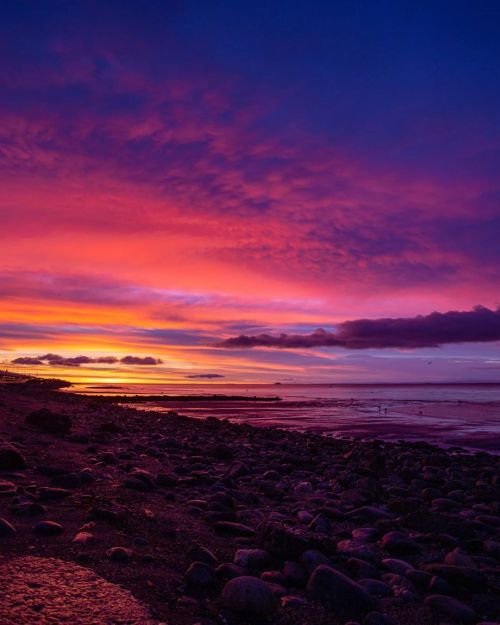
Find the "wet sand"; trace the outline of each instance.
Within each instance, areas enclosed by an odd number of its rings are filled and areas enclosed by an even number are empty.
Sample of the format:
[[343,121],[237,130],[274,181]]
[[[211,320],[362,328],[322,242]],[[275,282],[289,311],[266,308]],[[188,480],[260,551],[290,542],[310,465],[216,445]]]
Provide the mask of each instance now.
[[[218,401],[217,397],[208,398],[198,397],[185,397],[180,401],[175,398],[164,399],[160,397],[150,398],[142,395],[132,404],[139,409],[161,411],[175,410],[196,418],[204,418],[208,415],[228,419],[236,423],[247,423],[260,427],[271,426],[303,432],[312,432],[335,436],[346,436],[369,440],[375,438],[386,440],[426,441],[445,447],[459,446],[472,450],[483,450],[495,453],[500,453],[500,402],[474,402],[370,399],[361,401],[339,400],[290,401],[284,400],[278,402],[273,398],[259,398],[257,402],[250,398]],[[128,406],[129,400],[124,397],[123,404]]]

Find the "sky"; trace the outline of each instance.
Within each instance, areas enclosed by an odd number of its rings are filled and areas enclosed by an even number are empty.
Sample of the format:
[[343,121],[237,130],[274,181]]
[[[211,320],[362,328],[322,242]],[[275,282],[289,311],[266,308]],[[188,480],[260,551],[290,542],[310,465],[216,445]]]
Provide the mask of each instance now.
[[85,381],[308,382],[500,381],[500,80],[500,7],[497,1],[275,1],[231,2],[135,0],[2,0],[0,34],[0,366]]

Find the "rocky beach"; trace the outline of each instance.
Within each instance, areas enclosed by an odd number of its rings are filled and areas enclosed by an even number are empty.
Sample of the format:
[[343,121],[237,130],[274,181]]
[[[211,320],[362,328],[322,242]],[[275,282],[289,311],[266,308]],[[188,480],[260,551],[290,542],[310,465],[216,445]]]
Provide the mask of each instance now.
[[75,625],[120,624],[237,625],[248,623],[343,625],[437,625],[443,623],[494,623],[500,620],[500,457],[456,448],[446,450],[424,443],[350,440],[232,423],[217,418],[195,419],[176,413],[141,412],[95,396],[89,397],[59,392],[54,384],[6,380],[0,386],[0,623],[4,625],[64,623]]

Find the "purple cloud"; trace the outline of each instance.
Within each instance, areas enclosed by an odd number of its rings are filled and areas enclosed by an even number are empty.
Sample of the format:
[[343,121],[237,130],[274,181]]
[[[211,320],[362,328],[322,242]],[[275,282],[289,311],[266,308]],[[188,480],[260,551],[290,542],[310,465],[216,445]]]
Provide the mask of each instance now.
[[203,374],[194,374],[185,376],[186,378],[191,379],[211,379],[224,378],[225,376],[220,374],[210,373],[207,373]]
[[153,365],[162,364],[161,360],[149,356],[145,357],[127,356],[120,359],[115,356],[111,356],[91,357],[83,355],[72,357],[64,357],[57,354],[47,353],[35,359],[24,357],[18,358],[12,361],[13,364],[42,364],[46,362],[54,366],[78,366],[88,364],[111,364],[120,363],[126,365]]
[[242,335],[224,340],[216,344],[216,347],[239,349],[243,348],[264,347],[288,349],[301,349],[325,347],[339,347],[349,349],[390,348],[421,348],[438,347],[445,344],[456,343],[500,341],[500,309],[493,310],[478,305],[471,311],[451,311],[444,313],[434,312],[425,316],[421,315],[410,318],[400,318],[364,319],[342,322],[335,333],[319,329],[307,335],[287,334],[274,335],[270,334],[261,334],[253,336]]
[[33,365],[40,365],[44,364],[40,359],[29,357],[20,357],[11,361],[12,364]]
[[131,355],[121,358],[120,361],[122,364],[131,365],[153,365],[162,364],[162,360],[148,356],[144,357],[130,356]]

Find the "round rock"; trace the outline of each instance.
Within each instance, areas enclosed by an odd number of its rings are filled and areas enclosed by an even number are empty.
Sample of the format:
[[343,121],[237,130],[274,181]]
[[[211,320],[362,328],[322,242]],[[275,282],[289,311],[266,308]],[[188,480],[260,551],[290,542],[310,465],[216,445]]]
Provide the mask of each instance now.
[[236,612],[242,613],[246,613],[258,616],[267,617],[273,614],[277,606],[277,602],[273,592],[268,584],[257,578],[249,576],[242,576],[230,580],[224,587],[221,598],[222,604],[226,609]]
[[350,617],[354,617],[362,615],[372,611],[377,607],[378,601],[370,595],[358,584],[340,572],[326,565],[320,565],[314,570],[309,579],[307,586],[307,592],[309,597],[314,600],[318,600],[332,605],[345,615]]
[[443,595],[435,594],[427,596],[424,603],[443,616],[450,618],[463,623],[476,623],[478,619],[477,615],[470,607],[451,597]]

